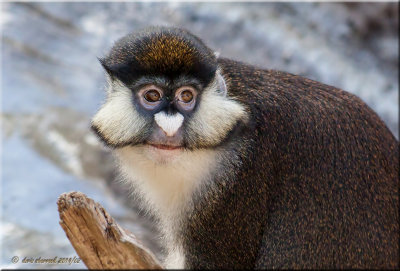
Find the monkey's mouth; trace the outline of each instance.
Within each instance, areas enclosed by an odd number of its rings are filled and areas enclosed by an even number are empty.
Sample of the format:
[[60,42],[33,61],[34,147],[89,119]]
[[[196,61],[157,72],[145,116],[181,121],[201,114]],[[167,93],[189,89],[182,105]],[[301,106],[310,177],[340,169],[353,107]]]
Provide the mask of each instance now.
[[163,145],[165,144],[163,144],[148,144],[158,149],[167,150],[176,150],[184,148],[181,146]]

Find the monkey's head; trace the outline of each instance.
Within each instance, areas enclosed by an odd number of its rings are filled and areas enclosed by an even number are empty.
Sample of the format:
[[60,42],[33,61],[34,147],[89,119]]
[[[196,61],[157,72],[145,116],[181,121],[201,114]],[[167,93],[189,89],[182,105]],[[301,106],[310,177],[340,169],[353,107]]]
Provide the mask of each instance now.
[[230,97],[225,81],[219,69],[215,53],[206,46],[200,39],[181,29],[173,28],[157,27],[144,30],[140,32],[128,35],[117,41],[107,56],[100,61],[106,72],[108,81],[107,100],[92,120],[92,128],[107,145],[113,148],[120,148],[128,145],[145,147],[151,150],[152,155],[177,155],[181,152],[204,148],[214,148],[221,144],[235,127],[246,118],[246,112],[244,106]]

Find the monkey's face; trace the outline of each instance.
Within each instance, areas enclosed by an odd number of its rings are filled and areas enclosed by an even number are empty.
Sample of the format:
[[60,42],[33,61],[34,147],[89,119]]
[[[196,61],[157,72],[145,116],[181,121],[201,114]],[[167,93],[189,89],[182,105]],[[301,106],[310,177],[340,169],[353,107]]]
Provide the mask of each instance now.
[[212,148],[221,144],[240,121],[245,119],[246,114],[243,106],[236,101],[229,97],[224,79],[219,72],[215,56],[210,50],[195,37],[181,30],[173,29],[161,29],[151,32],[146,32],[124,38],[115,45],[108,57],[101,61],[108,74],[108,93],[106,102],[92,120],[92,127],[106,144],[117,149],[128,145],[140,148],[147,157],[153,160],[164,162],[177,157],[184,152],[202,148]]

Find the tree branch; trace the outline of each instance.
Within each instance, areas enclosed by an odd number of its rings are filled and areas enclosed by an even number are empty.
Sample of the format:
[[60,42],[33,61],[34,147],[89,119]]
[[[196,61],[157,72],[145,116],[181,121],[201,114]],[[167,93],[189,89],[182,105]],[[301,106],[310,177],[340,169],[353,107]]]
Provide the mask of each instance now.
[[78,255],[89,269],[163,269],[151,251],[142,245],[133,234],[119,226],[100,204],[95,202],[84,194],[80,192],[69,192],[61,195],[57,201],[60,218],[60,224]]

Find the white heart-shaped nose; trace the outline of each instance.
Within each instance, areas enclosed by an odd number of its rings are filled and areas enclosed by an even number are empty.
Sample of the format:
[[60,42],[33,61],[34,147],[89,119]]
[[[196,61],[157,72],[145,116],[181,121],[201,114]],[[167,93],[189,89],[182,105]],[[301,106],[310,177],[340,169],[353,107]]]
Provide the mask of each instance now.
[[165,132],[167,136],[174,136],[183,123],[184,118],[182,114],[178,113],[177,113],[173,115],[169,115],[162,111],[154,115],[154,117],[155,121],[160,128]]

